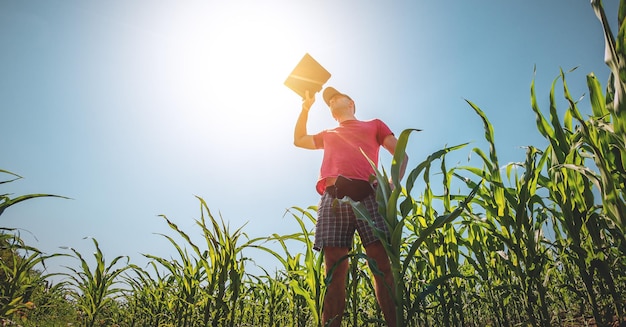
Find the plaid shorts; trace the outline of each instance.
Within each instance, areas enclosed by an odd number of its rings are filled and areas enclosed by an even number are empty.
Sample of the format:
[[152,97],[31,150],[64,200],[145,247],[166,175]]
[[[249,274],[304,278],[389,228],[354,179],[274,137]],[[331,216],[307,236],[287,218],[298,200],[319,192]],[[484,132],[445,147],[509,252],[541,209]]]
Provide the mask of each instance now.
[[[351,248],[354,236],[355,230],[358,231],[359,236],[363,245],[368,245],[378,240],[373,230],[365,220],[357,219],[352,207],[350,203],[342,203],[326,191],[322,196],[318,206],[318,216],[315,233],[314,249],[319,251],[325,247],[344,247]],[[383,218],[378,211],[378,205],[376,201],[376,194],[374,192],[361,201],[365,206],[369,212],[377,228],[383,230],[388,238],[390,234]]]

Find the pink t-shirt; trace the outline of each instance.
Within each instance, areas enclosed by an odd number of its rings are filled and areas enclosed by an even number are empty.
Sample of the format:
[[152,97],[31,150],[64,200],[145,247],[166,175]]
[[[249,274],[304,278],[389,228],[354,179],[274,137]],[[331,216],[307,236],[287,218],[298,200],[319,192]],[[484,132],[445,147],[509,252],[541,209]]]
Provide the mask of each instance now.
[[[326,187],[325,179],[329,177],[336,177],[340,175],[351,179],[368,180],[375,172],[367,159],[368,158],[377,166],[378,164],[379,150],[386,137],[393,134],[387,125],[378,119],[368,121],[350,120],[342,122],[339,126],[333,129],[325,130],[313,136],[315,144],[318,149],[324,149],[324,154],[316,189],[322,195]],[[368,157],[366,158],[363,153]]]

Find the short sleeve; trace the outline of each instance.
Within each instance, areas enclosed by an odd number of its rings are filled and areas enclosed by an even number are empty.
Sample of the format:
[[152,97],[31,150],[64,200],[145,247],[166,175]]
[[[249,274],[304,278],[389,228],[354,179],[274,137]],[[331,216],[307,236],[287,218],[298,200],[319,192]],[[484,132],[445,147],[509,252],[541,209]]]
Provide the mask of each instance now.
[[384,141],[385,138],[390,135],[394,135],[390,128],[382,121],[378,119],[376,119],[377,129],[377,140],[380,145],[383,145]]
[[320,132],[320,133],[313,135],[313,138],[315,146],[318,149],[323,149],[324,147],[324,134],[327,132],[325,131]]

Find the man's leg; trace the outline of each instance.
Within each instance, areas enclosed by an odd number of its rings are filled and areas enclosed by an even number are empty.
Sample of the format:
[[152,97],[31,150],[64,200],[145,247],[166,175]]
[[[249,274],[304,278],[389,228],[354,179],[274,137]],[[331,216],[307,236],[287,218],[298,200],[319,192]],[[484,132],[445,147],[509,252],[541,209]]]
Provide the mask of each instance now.
[[374,273],[375,285],[375,290],[377,299],[389,327],[396,327],[396,308],[392,296],[395,292],[395,285],[389,259],[385,250],[381,242],[377,241],[366,246],[365,248],[367,256],[374,260],[379,269],[385,276],[380,276]]
[[[332,272],[332,278],[330,283],[327,288],[322,315],[322,320],[323,326],[338,327],[341,325],[341,321],[346,305],[346,280],[349,263],[347,258],[343,258],[348,254],[348,248],[334,247],[324,247],[324,258],[326,275]],[[330,321],[332,321],[329,325],[325,325]],[[336,263],[338,265],[332,270]],[[343,260],[339,262],[342,258]]]

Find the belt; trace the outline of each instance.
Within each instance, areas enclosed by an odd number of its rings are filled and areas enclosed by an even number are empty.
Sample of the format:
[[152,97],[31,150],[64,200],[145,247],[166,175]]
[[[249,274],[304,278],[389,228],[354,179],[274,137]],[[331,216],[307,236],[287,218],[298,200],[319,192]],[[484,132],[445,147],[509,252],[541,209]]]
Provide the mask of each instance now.
[[363,181],[358,181],[357,184],[350,185],[342,184],[343,186],[339,187],[336,184],[327,186],[325,192],[334,198],[341,199],[346,196],[350,197],[353,201],[360,201],[367,197],[375,192],[376,185],[371,185],[367,182]]
[[332,197],[337,198],[337,189],[336,185],[330,185],[326,187],[325,192],[332,196]]

